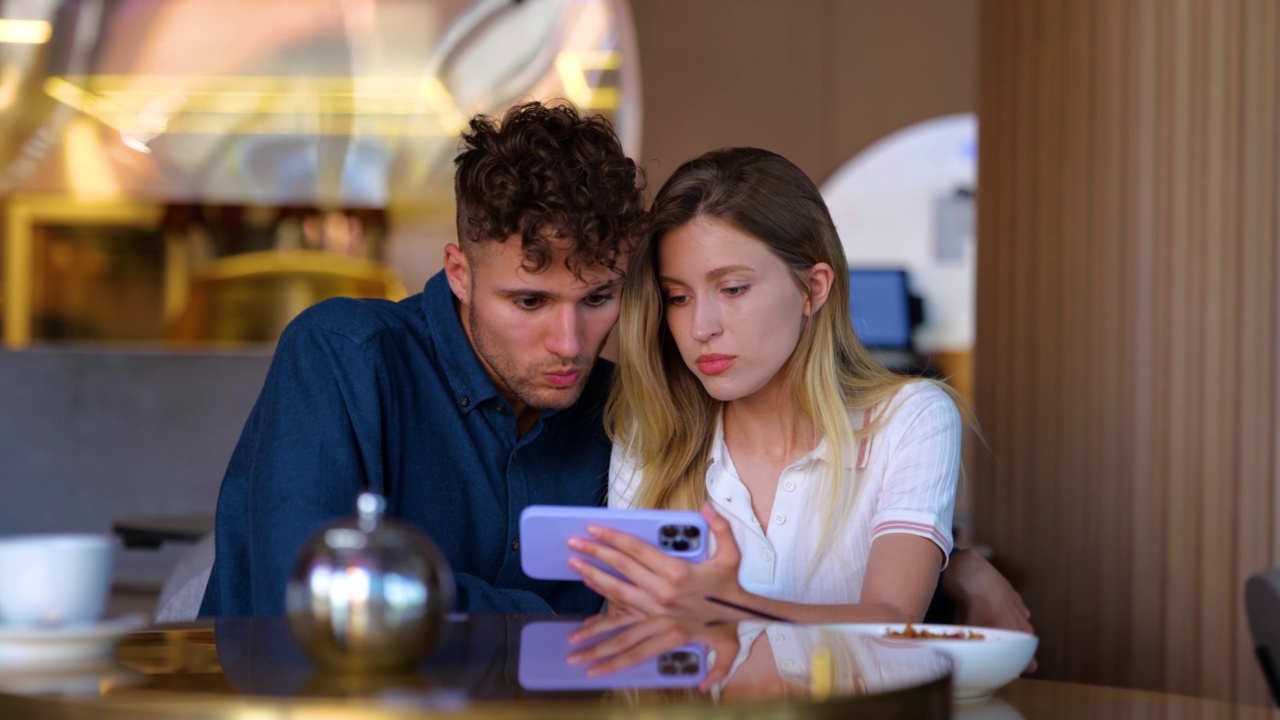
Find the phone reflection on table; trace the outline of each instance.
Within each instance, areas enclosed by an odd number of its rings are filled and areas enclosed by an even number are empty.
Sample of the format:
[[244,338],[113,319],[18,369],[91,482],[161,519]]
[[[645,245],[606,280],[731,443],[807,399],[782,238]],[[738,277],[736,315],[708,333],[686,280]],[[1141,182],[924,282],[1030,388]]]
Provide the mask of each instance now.
[[[833,627],[757,622],[706,624],[663,619],[648,619],[613,630],[579,644],[569,642],[571,633],[600,621],[595,619],[583,623],[568,621],[533,622],[522,628],[518,678],[522,689],[536,691],[579,691],[621,689],[700,689],[725,702],[879,694],[945,680],[952,669],[948,658],[923,646],[906,646]],[[570,663],[568,656],[586,651],[590,656],[585,662]]]
[[708,648],[703,642],[693,642],[654,647],[614,670],[593,674],[605,668],[598,662],[569,663],[570,654],[606,642],[635,627],[629,626],[579,644],[571,643],[569,636],[584,625],[575,621],[539,621],[527,624],[522,628],[519,653],[518,682],[523,689],[535,691],[555,691],[697,687],[706,676],[708,669]]

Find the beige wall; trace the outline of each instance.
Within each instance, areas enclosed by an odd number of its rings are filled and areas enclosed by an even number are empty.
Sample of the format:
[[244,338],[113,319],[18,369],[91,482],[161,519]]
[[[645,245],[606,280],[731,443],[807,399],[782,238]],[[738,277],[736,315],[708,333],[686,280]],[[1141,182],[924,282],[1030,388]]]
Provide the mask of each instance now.
[[634,0],[632,4],[638,38],[644,94],[644,126],[642,154],[653,193],[680,163],[706,150],[732,145],[754,145],[773,150],[793,160],[819,184],[859,150],[896,129],[939,115],[972,111],[976,108],[977,0]]
[[976,403],[992,453],[979,456],[975,511],[978,530],[1027,580],[1025,588],[1042,641],[1039,654],[1043,674],[1055,679],[1122,685],[1268,704],[1243,613],[1242,590],[1246,576],[1280,561],[1280,468],[1275,447],[1280,433],[1280,305],[1276,128],[1280,120],[1280,12],[1273,0],[1122,0],[1088,3],[1054,0],[987,0],[982,16],[980,168]]

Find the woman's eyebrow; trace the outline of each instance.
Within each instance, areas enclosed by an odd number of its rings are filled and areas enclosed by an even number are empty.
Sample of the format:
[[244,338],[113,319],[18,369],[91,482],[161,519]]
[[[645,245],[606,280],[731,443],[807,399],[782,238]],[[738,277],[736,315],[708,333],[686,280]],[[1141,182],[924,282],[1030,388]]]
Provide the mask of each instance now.
[[[706,278],[710,280],[715,280],[725,275],[735,272],[743,271],[748,272],[754,272],[754,268],[746,265],[732,265],[713,269],[706,274]],[[660,283],[684,284],[686,281],[677,278],[664,275],[660,275],[658,279]]]

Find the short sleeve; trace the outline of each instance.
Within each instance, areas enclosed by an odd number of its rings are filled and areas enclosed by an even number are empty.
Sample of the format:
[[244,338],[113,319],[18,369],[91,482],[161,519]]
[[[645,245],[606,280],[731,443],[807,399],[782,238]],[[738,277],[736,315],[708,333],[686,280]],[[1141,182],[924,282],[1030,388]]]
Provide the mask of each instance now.
[[872,521],[872,540],[883,535],[901,533],[918,535],[934,542],[943,553],[944,568],[953,546],[952,525],[960,467],[962,424],[956,404],[946,392],[930,383],[916,382],[904,387],[891,402],[888,424],[873,439],[874,466],[883,468],[883,477]]
[[615,442],[612,447],[609,470],[608,508],[635,508],[635,498],[639,490],[642,476],[639,470],[637,459],[620,444]]

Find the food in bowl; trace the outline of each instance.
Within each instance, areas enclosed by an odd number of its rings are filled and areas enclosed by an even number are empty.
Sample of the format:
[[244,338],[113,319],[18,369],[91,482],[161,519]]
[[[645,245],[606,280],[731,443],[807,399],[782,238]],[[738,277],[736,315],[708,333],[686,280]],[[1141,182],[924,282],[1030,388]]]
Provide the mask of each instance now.
[[937,632],[908,623],[904,629],[900,631],[891,628],[885,630],[885,637],[897,639],[940,639],[963,640],[978,640],[985,639],[984,635],[967,628],[954,632]]

